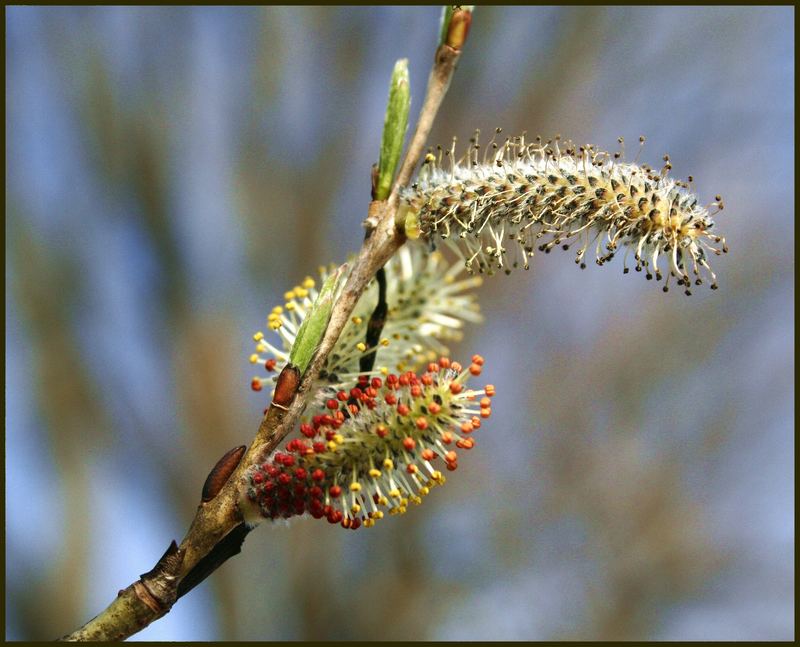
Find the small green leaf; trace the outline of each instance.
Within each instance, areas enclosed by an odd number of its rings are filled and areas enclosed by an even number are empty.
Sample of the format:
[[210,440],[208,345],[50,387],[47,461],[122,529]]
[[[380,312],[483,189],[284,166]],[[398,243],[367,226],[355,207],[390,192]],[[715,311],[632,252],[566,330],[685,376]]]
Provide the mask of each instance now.
[[327,328],[336,294],[340,285],[340,281],[347,268],[345,263],[326,279],[317,298],[312,306],[308,315],[303,321],[298,331],[290,353],[289,363],[297,366],[301,374],[304,373],[313,355],[320,343]]
[[378,176],[375,188],[375,200],[385,200],[389,196],[395,173],[402,150],[407,127],[410,104],[410,95],[408,65],[407,59],[400,59],[395,64],[391,80],[381,145],[378,169]]

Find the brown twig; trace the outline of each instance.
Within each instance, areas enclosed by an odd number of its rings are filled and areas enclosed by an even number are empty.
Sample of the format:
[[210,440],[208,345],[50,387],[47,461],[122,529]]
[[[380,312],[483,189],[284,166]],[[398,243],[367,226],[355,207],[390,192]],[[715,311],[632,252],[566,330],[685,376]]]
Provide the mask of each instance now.
[[367,232],[364,242],[339,298],[334,305],[325,335],[294,392],[285,404],[273,402],[264,416],[254,439],[238,466],[216,496],[210,500],[201,502],[190,528],[179,546],[173,542],[154,568],[128,587],[102,612],[79,629],[61,639],[71,641],[122,640],[139,631],[168,612],[177,599],[238,552],[247,533],[238,504],[246,489],[244,474],[249,467],[264,460],[295,427],[305,407],[313,385],[368,283],[405,241],[405,233],[395,225],[399,189],[407,185],[420,158],[435,117],[448,88],[460,55],[460,49],[444,44],[438,48],[429,78],[426,94],[413,137],[388,200],[371,202],[366,220]]

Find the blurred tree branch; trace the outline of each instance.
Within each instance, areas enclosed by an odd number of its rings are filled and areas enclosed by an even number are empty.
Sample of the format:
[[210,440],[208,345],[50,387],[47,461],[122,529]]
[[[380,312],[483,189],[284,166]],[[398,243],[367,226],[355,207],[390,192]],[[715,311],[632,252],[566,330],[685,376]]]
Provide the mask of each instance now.
[[[395,225],[399,188],[408,183],[421,155],[435,117],[448,88],[460,56],[471,18],[462,11],[448,12],[450,30],[445,23],[441,43],[436,52],[417,126],[390,195],[386,200],[375,200],[370,204],[365,225],[367,230],[364,242],[338,300],[334,305],[327,329],[305,372],[286,402],[272,401],[247,452],[216,497],[200,505],[187,533],[179,546],[173,541],[154,568],[118,594],[117,598],[102,612],[79,629],[65,636],[61,640],[77,641],[125,639],[166,614],[181,595],[238,552],[247,533],[237,502],[244,493],[243,475],[246,469],[269,455],[294,428],[306,405],[313,384],[363,292],[376,273],[405,241],[405,233]],[[188,586],[181,587],[181,582],[189,582]]]

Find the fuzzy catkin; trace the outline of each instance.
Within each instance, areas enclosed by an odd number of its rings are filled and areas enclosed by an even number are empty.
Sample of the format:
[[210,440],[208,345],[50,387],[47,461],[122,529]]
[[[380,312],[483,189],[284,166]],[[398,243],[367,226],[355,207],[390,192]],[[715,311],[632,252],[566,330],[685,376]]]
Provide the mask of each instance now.
[[728,251],[724,239],[712,232],[714,213],[724,208],[719,195],[709,207],[700,206],[686,183],[667,177],[670,167],[668,155],[660,174],[645,166],[617,161],[621,156],[598,151],[592,146],[576,148],[568,142],[526,143],[524,136],[507,140],[501,146],[491,145],[481,161],[476,137],[468,153],[460,161],[454,161],[454,148],[437,157],[428,153],[416,183],[402,192],[402,214],[411,237],[418,233],[431,240],[446,239],[463,256],[468,271],[491,274],[522,266],[527,270],[535,249],[548,253],[557,245],[566,250],[579,244],[575,261],[584,269],[586,254],[593,248],[598,266],[612,259],[619,249],[625,247],[624,273],[628,273],[627,257],[632,251],[637,272],[644,270],[646,278],[660,280],[667,272],[663,290],[668,291],[671,276],[690,294],[692,283],[699,285],[708,280],[712,289],[717,289],[717,278],[708,263],[709,253],[718,254]]

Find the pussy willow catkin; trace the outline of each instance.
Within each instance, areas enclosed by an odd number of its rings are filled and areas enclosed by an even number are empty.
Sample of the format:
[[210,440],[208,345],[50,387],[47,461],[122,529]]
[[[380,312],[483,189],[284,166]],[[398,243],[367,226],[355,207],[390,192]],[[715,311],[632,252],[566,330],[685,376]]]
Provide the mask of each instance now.
[[[386,375],[390,371],[403,371],[420,367],[449,351],[444,343],[461,339],[464,322],[480,322],[481,317],[474,289],[480,285],[482,278],[465,276],[463,262],[447,262],[439,252],[430,253],[421,243],[413,241],[403,247],[385,266],[386,284],[387,317],[377,349],[377,360],[372,375]],[[251,364],[262,366],[266,375],[253,377],[250,387],[257,391],[267,388],[274,388],[276,377],[287,360],[298,330],[318,294],[315,280],[307,276],[302,283],[284,294],[285,301],[282,306],[276,306],[268,316],[267,326],[274,333],[268,337],[261,330],[254,335],[255,351],[250,357]],[[312,407],[324,405],[325,400],[341,388],[348,388],[362,373],[359,365],[361,358],[372,351],[365,344],[369,318],[378,300],[376,287],[371,283],[361,298],[321,372]],[[323,282],[328,271],[321,267],[320,272]]]
[[473,434],[491,414],[491,398],[496,390],[490,385],[478,390],[466,389],[467,379],[480,376],[484,360],[476,354],[467,368],[444,357],[428,364],[427,371],[420,375],[409,372],[378,377],[361,376],[352,389],[340,391],[326,402],[326,412],[301,425],[302,438],[290,440],[283,451],[277,452],[264,462],[249,469],[247,495],[239,502],[246,521],[253,525],[264,519],[284,519],[305,514],[350,528],[369,527],[384,516],[384,509],[391,514],[403,514],[410,503],[419,504],[434,486],[446,482],[439,466],[453,472],[458,466],[457,449],[469,451],[475,444]]
[[576,262],[584,269],[587,252],[593,251],[599,266],[612,259],[621,248],[625,248],[624,273],[629,272],[628,257],[632,252],[636,271],[644,271],[647,279],[667,277],[662,290],[668,291],[671,276],[690,294],[692,283],[699,285],[708,280],[712,289],[717,289],[716,277],[708,263],[709,253],[718,254],[728,251],[724,239],[712,233],[713,215],[724,207],[720,195],[709,206],[700,206],[686,183],[667,177],[671,166],[667,155],[661,172],[621,160],[624,153],[608,154],[590,146],[577,148],[568,142],[555,141],[526,143],[524,136],[506,140],[502,145],[492,144],[481,154],[476,135],[466,156],[455,162],[455,148],[427,156],[416,183],[402,192],[401,217],[405,216],[407,232],[435,240],[436,236],[449,241],[463,255],[468,271],[489,274],[521,266],[527,270],[535,249],[548,253],[555,247],[577,247]]

